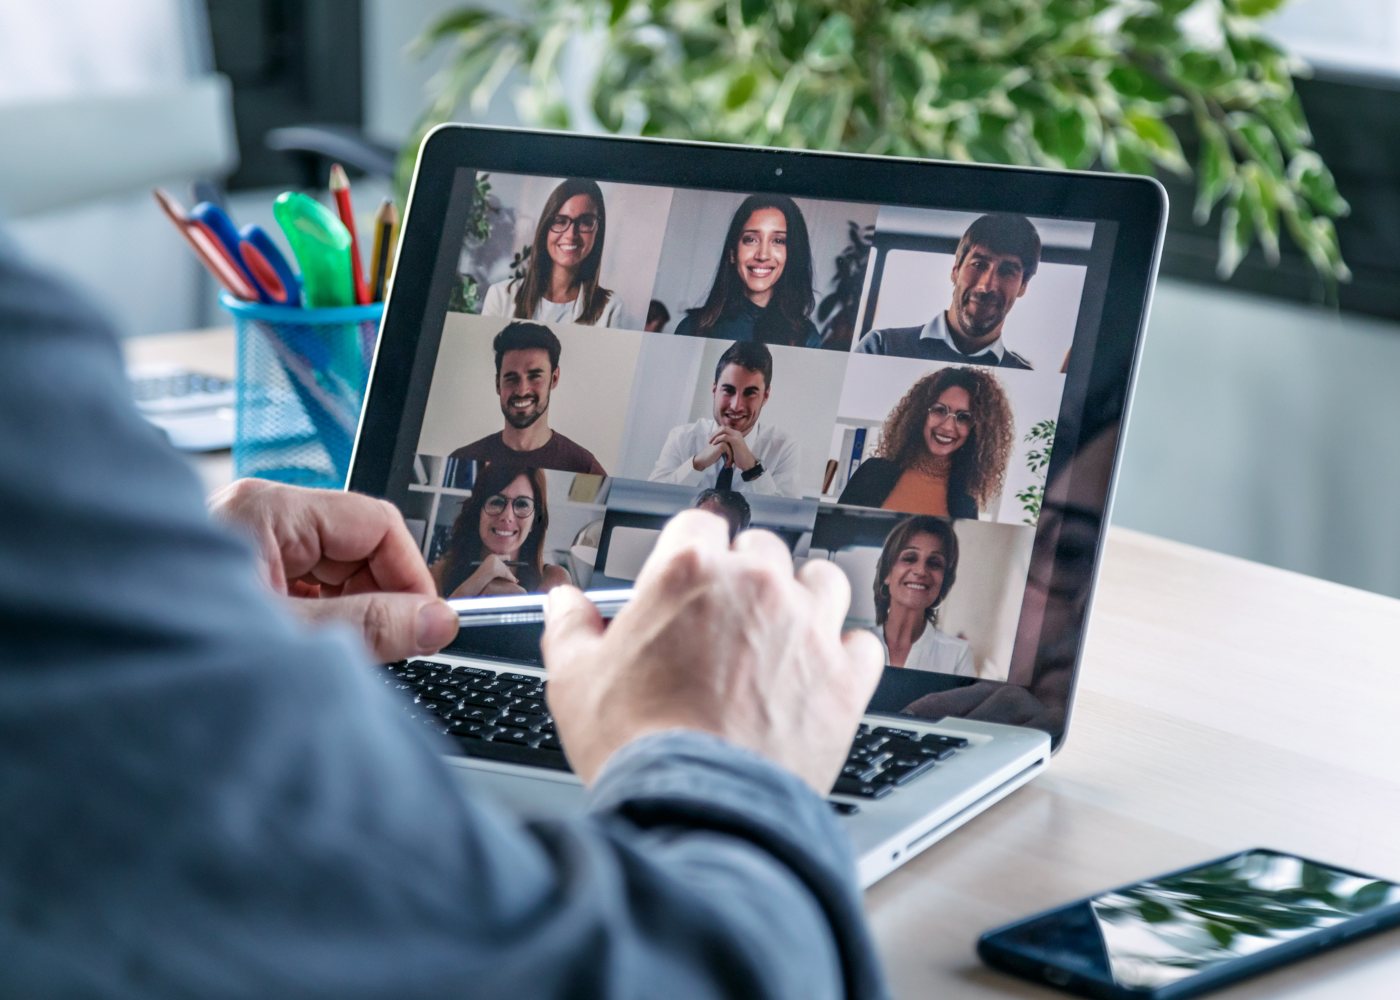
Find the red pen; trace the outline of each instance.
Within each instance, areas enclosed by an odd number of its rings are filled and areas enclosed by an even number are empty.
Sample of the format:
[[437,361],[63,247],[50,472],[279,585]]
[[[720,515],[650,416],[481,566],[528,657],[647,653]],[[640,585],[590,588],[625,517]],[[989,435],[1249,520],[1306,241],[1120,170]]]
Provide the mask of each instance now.
[[153,194],[163,211],[185,238],[201,262],[224,288],[236,298],[254,302],[259,301],[259,296],[216,237],[200,222],[190,219],[178,202],[166,192],[160,189],[154,189]]
[[334,196],[340,219],[350,234],[350,254],[355,300],[356,304],[366,304],[370,302],[369,292],[364,276],[347,175],[343,167],[338,163],[332,165],[330,173],[330,189]]

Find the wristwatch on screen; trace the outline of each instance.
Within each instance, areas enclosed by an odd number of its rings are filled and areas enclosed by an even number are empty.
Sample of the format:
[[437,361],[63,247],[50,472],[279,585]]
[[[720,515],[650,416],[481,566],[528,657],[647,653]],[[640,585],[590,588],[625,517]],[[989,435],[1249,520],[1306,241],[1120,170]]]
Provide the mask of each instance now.
[[756,462],[750,469],[741,472],[741,479],[746,482],[751,482],[759,478],[765,471],[761,462]]

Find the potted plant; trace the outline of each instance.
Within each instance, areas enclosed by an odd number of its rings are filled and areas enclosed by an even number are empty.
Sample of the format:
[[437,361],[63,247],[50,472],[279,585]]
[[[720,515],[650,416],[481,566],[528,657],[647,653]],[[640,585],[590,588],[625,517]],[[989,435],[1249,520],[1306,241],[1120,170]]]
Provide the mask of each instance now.
[[1330,284],[1349,278],[1332,221],[1349,210],[1317,152],[1291,81],[1306,68],[1264,35],[1258,24],[1281,0],[689,0],[523,0],[509,13],[468,3],[433,22],[419,42],[452,50],[420,126],[450,119],[464,103],[479,111],[503,85],[512,89],[523,121],[542,127],[1001,163],[1194,175],[1196,221],[1203,225],[1220,212],[1219,273],[1226,278],[1255,243],[1276,261],[1283,231],[1305,252],[1316,273]]

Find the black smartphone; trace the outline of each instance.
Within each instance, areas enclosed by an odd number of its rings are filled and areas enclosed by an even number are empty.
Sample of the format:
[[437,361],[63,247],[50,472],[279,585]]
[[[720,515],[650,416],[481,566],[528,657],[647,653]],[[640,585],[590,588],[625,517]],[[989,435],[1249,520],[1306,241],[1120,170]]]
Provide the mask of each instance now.
[[1400,925],[1400,884],[1279,851],[1252,849],[1104,892],[987,932],[978,941],[978,954],[989,965],[1087,997],[1169,1000],[1192,997],[1371,932]]

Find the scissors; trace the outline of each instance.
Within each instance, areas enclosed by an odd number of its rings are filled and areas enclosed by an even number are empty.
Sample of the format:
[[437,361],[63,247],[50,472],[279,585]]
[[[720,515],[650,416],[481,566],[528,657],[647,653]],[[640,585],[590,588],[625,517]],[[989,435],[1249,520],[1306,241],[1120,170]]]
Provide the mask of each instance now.
[[258,301],[271,304],[300,305],[300,288],[294,272],[267,232],[255,224],[248,225],[239,230],[225,210],[211,202],[201,202],[190,211],[189,216],[194,223],[203,227],[215,238],[225,254],[249,282]]
[[237,266],[217,237],[205,226],[190,218],[176,200],[162,189],[154,189],[153,194],[161,208],[191,246],[198,258],[228,292],[236,298],[248,301],[258,300],[260,296],[241,268]]

